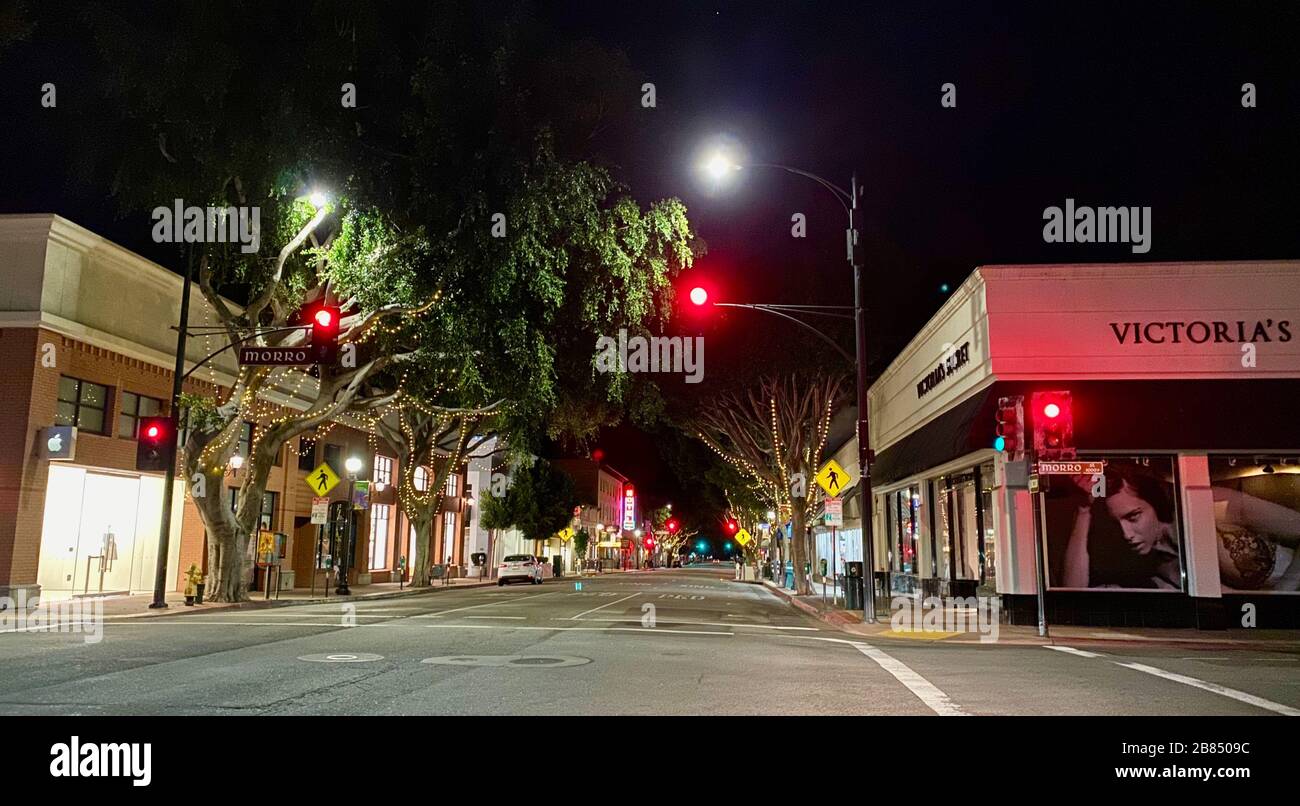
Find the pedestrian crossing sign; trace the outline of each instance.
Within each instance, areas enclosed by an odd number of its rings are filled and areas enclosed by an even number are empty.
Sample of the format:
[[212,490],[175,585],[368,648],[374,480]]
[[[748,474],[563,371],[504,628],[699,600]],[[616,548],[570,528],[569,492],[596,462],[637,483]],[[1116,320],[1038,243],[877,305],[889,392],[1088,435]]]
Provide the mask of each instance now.
[[325,461],[320,464],[305,477],[304,481],[318,497],[327,495],[340,481],[339,477]]
[[748,544],[752,538],[751,534],[743,527],[736,533],[735,538],[736,540],[742,547]]
[[847,489],[853,486],[853,481],[847,472],[832,459],[823,466],[816,476],[816,480],[829,497],[838,497]]

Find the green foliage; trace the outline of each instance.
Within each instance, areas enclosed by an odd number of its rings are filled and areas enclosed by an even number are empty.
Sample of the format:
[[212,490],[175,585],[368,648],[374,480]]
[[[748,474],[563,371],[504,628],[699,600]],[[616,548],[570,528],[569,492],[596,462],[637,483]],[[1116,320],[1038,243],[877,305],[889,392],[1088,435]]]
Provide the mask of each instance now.
[[549,538],[569,524],[577,498],[572,482],[568,476],[556,470],[548,462],[539,459],[530,466],[517,468],[512,475],[512,481],[504,496],[489,496],[483,505],[482,522],[487,529],[518,529],[527,540],[543,540]]
[[573,539],[575,556],[579,558],[583,558],[587,556],[587,551],[591,541],[591,534],[584,528],[580,528],[575,533]]

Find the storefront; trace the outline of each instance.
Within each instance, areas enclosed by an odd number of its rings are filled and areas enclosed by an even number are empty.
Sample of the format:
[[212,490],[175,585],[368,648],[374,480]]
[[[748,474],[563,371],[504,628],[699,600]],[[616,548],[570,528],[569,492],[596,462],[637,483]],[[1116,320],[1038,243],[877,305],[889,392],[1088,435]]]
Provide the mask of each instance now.
[[[984,267],[972,274],[870,390],[877,570],[887,572],[892,595],[998,595],[1012,622],[1036,620],[1035,539],[1045,546],[1049,622],[1165,626],[1296,626],[1300,621],[1300,351],[1293,337],[1300,320],[1300,262]],[[1079,458],[1104,462],[1104,485],[1089,477],[1054,476],[1042,498],[1043,518],[1037,524],[1026,480],[993,445],[998,398],[1068,390]]]

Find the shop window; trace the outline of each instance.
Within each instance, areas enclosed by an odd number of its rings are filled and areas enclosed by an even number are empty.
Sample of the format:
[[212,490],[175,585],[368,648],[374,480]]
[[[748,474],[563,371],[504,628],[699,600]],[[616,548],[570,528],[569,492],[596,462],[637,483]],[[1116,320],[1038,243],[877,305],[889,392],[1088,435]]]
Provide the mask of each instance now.
[[162,411],[163,405],[161,400],[124,391],[121,396],[121,405],[119,406],[117,436],[128,439],[137,439],[140,417],[158,416]]
[[455,528],[455,513],[447,510],[444,514],[443,534],[444,536],[444,543],[443,562],[449,563],[453,562],[454,552]]
[[107,434],[107,414],[109,403],[109,390],[106,386],[61,375],[59,383],[58,396],[55,419],[55,424],[74,426],[86,433]]
[[391,486],[392,482],[393,462],[392,458],[377,454],[374,456],[373,471],[373,482],[380,483]]
[[977,478],[980,489],[979,506],[979,526],[981,535],[980,544],[979,569],[980,595],[996,595],[996,522],[993,509],[994,480],[994,466],[992,462],[979,466]]
[[390,506],[377,504],[370,509],[370,535],[369,566],[370,570],[381,570],[387,567],[387,557],[390,520]]
[[1093,589],[1180,590],[1184,589],[1174,457],[1157,455],[1091,456],[1079,455],[1079,461],[1104,460],[1104,473],[1097,477],[1053,475],[1045,500],[1046,538],[1049,585],[1054,588],[1089,590]]
[[445,494],[450,497],[453,497],[457,495],[457,487],[458,477],[453,468],[448,473],[445,490]]
[[304,437],[299,440],[298,457],[298,469],[307,472],[314,470],[316,466],[316,440],[308,437]]
[[254,424],[249,421],[244,421],[241,425],[240,435],[236,451],[247,460],[250,458]]
[[336,474],[341,474],[346,471],[342,463],[342,446],[327,443],[324,447],[324,460]]
[[1300,590],[1300,456],[1258,455],[1211,455],[1209,463],[1221,583],[1225,592],[1276,593],[1294,593]]

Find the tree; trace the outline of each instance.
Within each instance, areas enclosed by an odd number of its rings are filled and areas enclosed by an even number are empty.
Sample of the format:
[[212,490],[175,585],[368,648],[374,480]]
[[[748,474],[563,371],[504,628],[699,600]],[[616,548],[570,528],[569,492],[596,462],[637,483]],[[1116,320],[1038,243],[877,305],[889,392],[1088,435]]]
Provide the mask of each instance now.
[[503,496],[489,496],[484,503],[481,521],[487,529],[518,529],[527,540],[548,540],[571,522],[577,497],[572,481],[567,475],[554,469],[550,463],[537,458],[531,465],[517,467],[511,474],[510,483]]
[[745,392],[726,392],[702,408],[691,424],[696,436],[750,482],[751,489],[764,495],[770,492],[777,511],[792,518],[792,553],[797,593],[804,594],[812,592],[803,566],[810,556],[808,520],[818,501],[814,479],[826,440],[831,416],[845,396],[845,376],[805,376],[791,375],[767,378]]

